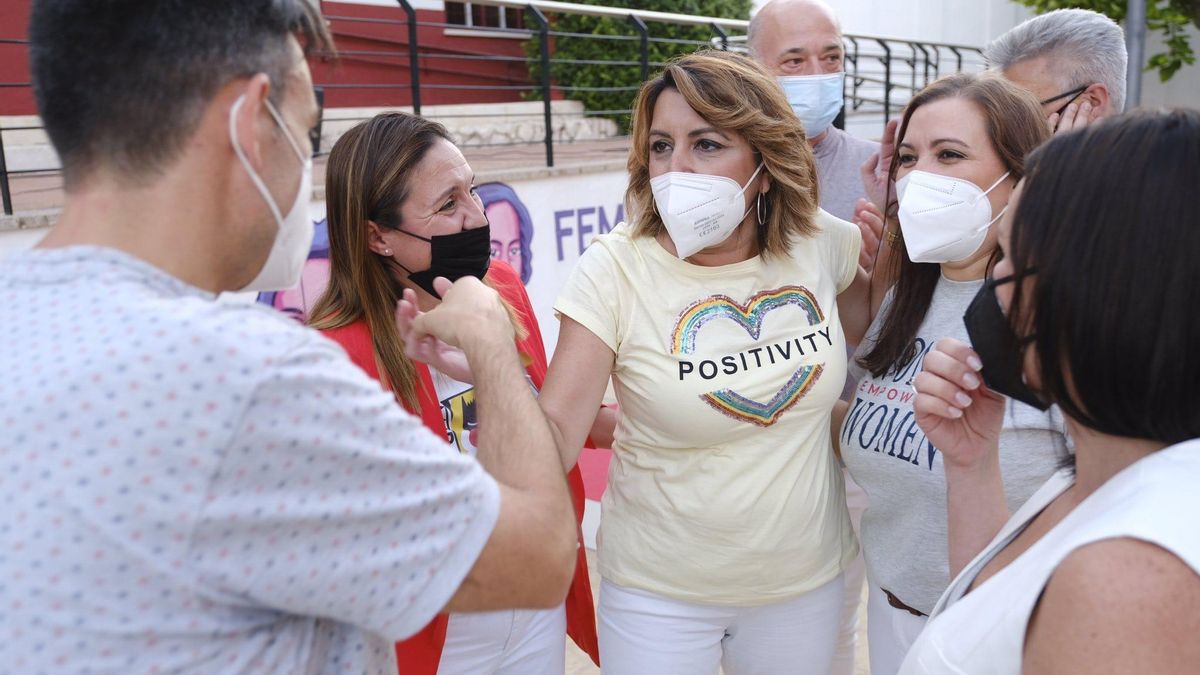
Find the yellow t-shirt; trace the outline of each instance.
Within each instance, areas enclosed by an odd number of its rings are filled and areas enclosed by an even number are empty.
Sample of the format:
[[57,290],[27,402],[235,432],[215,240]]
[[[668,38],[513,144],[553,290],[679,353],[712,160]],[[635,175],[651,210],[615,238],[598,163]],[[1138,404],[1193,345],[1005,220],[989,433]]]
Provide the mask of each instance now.
[[600,574],[614,583],[684,601],[722,605],[759,605],[795,597],[833,580],[858,552],[845,504],[842,473],[831,450],[830,416],[846,378],[847,356],[835,297],[853,281],[861,239],[857,227],[821,211],[816,219],[819,233],[795,240],[790,257],[756,258],[722,267],[698,267],[672,256],[651,237],[634,238],[623,223],[586,249],[554,308],[583,325],[615,351],[614,386],[621,412],[603,505],[599,550]]

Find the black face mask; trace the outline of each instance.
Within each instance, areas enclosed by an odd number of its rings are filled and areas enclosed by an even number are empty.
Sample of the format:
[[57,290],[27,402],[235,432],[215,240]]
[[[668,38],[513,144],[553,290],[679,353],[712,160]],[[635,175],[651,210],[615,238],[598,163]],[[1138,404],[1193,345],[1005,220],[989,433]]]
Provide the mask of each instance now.
[[978,354],[983,365],[982,374],[984,382],[994,391],[1043,411],[1049,407],[1026,385],[1023,374],[1025,347],[1035,340],[1031,335],[1020,339],[1013,331],[995,295],[995,286],[1013,281],[1011,276],[1000,279],[987,281],[980,289],[966,311],[964,321],[972,346]]
[[453,282],[464,277],[471,276],[482,280],[488,271],[491,259],[490,250],[490,225],[471,229],[448,235],[436,235],[429,239],[403,230],[398,231],[431,244],[431,266],[424,271],[412,272],[400,265],[408,275],[409,280],[435,297],[441,299],[440,295],[434,288],[433,281],[438,277],[445,277]]

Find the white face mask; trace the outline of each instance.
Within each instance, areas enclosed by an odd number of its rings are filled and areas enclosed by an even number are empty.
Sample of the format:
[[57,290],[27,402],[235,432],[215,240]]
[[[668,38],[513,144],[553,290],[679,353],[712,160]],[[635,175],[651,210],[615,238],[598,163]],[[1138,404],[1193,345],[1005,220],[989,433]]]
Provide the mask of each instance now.
[[825,132],[843,107],[844,83],[845,72],[821,75],[803,76],[781,76],[777,78],[793,110],[802,122],[806,134],[810,139]]
[[945,263],[966,260],[978,251],[985,240],[989,227],[1002,216],[1008,205],[994,218],[987,195],[1011,174],[1007,172],[985,190],[966,180],[917,170],[913,170],[896,182],[899,205],[898,217],[909,257],[913,262]]
[[745,185],[740,187],[734,180],[726,177],[672,171],[654,178],[650,182],[657,210],[676,248],[677,256],[684,259],[706,248],[717,245],[728,239],[750,210],[745,207],[743,194],[762,169],[761,162]]
[[244,94],[232,105],[230,113],[230,139],[235,152],[272,214],[278,227],[270,253],[263,267],[254,279],[239,291],[275,291],[289,289],[297,286],[314,237],[314,226],[310,217],[312,160],[304,154],[270,101],[266,102],[267,110],[279,126],[304,167],[294,203],[285,218],[281,213],[276,203],[262,180],[252,167],[239,143],[235,118],[245,100]]

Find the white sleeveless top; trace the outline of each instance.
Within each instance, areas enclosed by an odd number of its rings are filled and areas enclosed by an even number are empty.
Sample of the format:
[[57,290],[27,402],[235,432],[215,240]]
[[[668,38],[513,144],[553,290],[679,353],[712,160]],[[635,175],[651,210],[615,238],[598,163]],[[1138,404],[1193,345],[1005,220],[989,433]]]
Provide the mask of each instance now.
[[1195,488],[1195,477],[1200,474],[1200,438],[1163,449],[1124,469],[1082,502],[1056,526],[1010,564],[964,596],[966,590],[985,565],[1029,524],[1042,510],[1073,483],[1073,472],[1060,470],[1017,511],[992,542],[948,587],[931,614],[931,619],[905,659],[899,675],[979,675],[1020,674],[1027,624],[1034,608],[1055,568],[1073,551],[1088,544],[1111,538],[1132,538],[1150,542],[1172,552],[1193,569],[1200,573],[1200,533],[1193,514],[1200,510],[1200,491]]

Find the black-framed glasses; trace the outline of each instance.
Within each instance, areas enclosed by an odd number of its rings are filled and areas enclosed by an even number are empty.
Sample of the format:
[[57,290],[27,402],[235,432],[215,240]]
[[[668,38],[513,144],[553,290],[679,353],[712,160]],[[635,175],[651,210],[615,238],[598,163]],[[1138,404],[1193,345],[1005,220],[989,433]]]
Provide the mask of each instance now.
[[1040,105],[1045,105],[1050,104],[1062,99],[1070,97],[1067,101],[1054,112],[1059,114],[1092,85],[1086,84],[1079,87],[1046,99],[1040,101]]

